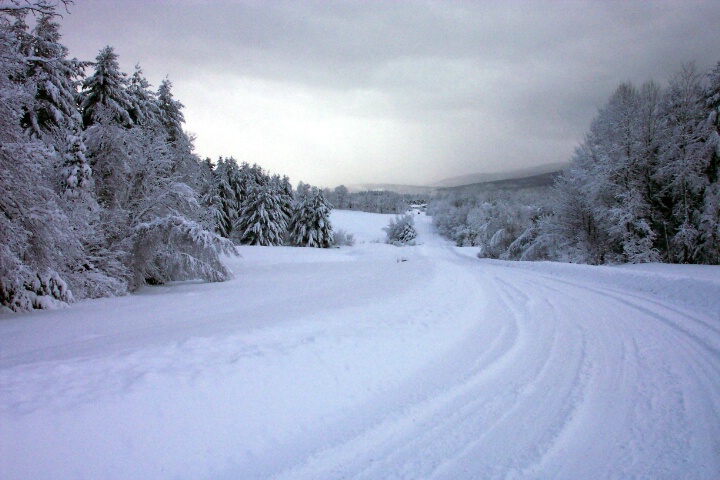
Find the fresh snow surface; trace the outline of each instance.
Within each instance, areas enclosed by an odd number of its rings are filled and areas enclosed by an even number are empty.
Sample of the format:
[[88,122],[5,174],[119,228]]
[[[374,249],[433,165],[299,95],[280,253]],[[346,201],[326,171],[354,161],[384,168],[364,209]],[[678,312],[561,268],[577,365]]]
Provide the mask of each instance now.
[[720,267],[662,265],[598,267],[550,263],[516,263],[477,260],[474,249],[458,249],[434,235],[429,218],[417,214],[418,246],[400,248],[378,243],[391,216],[335,211],[333,225],[356,235],[356,246],[327,250],[275,247],[240,247],[241,258],[226,259],[236,278],[226,283],[185,282],[149,288],[127,297],[78,302],[65,309],[25,314],[0,314],[0,479],[372,479],[587,478],[720,479]]

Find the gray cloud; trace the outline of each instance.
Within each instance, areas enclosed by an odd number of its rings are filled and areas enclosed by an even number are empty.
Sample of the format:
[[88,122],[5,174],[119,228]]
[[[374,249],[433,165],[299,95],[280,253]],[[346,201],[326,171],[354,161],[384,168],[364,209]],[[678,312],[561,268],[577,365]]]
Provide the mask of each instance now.
[[[714,2],[530,2],[470,1],[444,2],[284,2],[138,1],[78,0],[64,23],[64,37],[73,55],[90,59],[107,43],[115,46],[127,71],[139,61],[154,84],[168,73],[176,86],[176,96],[187,105],[188,127],[199,133],[198,153],[233,155],[242,159],[244,151],[252,151],[257,162],[276,171],[324,184],[359,181],[428,182],[440,177],[567,160],[597,110],[621,81],[666,80],[683,62],[694,61],[704,70],[720,59],[720,11]],[[226,112],[232,101],[214,98],[212,92],[237,94],[237,108],[246,108],[247,122]],[[202,139],[221,131],[238,138],[222,146],[234,151],[216,151],[220,136],[204,144]],[[223,124],[223,115],[253,132],[253,138],[244,138]],[[224,111],[216,120],[202,110],[204,106]],[[302,128],[321,138],[302,139]],[[275,128],[298,129],[297,133],[271,131]],[[285,110],[295,122],[278,118]],[[372,145],[387,147],[385,154]],[[303,126],[302,115],[311,119]],[[209,91],[200,91],[203,81]]]

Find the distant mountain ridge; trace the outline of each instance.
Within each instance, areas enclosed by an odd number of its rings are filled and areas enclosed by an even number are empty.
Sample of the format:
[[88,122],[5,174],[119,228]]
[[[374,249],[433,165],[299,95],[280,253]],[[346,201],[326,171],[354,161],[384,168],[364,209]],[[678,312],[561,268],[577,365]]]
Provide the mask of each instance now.
[[518,193],[523,191],[527,193],[531,191],[540,192],[547,192],[554,185],[555,181],[562,171],[558,170],[552,172],[518,178],[513,178],[483,182],[458,186],[437,188],[435,192],[442,193],[454,193],[464,195],[485,195],[493,192],[498,193],[503,192],[503,195]]
[[446,188],[508,180],[512,180],[543,175],[557,172],[563,170],[570,164],[562,161],[562,163],[555,163],[496,173],[485,173],[471,174],[445,179],[430,185],[431,187],[440,188]]
[[483,173],[471,174],[445,179],[426,186],[414,185],[371,183],[347,185],[349,192],[388,190],[401,194],[418,195],[429,195],[441,190],[473,185],[500,182],[519,180],[532,177],[547,178],[568,167],[569,163],[555,163],[497,173]]
[[369,183],[367,184],[355,184],[346,186],[350,192],[373,191],[392,191],[400,194],[417,195],[424,195],[431,194],[438,189],[431,186],[404,185],[402,184],[381,184]]

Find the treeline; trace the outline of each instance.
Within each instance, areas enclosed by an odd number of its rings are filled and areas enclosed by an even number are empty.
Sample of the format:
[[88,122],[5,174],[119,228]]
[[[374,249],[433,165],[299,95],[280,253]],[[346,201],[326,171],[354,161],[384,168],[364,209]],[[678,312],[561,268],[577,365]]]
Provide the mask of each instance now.
[[326,196],[336,209],[353,210],[374,213],[380,213],[384,214],[389,213],[399,214],[404,212],[413,204],[426,203],[426,199],[414,195],[402,194],[391,191],[383,190],[372,190],[356,192],[350,192],[343,184],[332,190],[326,189]]
[[431,216],[439,234],[454,241],[459,246],[476,246],[480,248],[479,257],[514,260],[527,258],[527,250],[539,221],[549,213],[547,199],[531,192],[520,196],[506,192],[493,192],[477,195],[466,193],[449,193],[436,197],[429,203],[427,213]]
[[206,224],[218,234],[236,244],[270,246],[288,245],[327,248],[333,244],[333,233],[329,218],[332,207],[322,190],[300,182],[295,192],[287,176],[270,175],[257,165],[241,164],[231,157],[225,159],[221,157],[215,165],[208,158],[201,162],[205,179],[201,200],[209,218]]
[[574,153],[571,165],[556,181],[548,202],[493,201],[467,198],[439,198],[429,207],[439,231],[461,245],[480,245],[481,256],[512,259],[546,259],[591,264],[655,262],[720,264],[720,121],[720,63],[711,72],[702,75],[691,65],[685,66],[670,79],[665,89],[650,81],[638,88],[628,82],[620,85],[593,121],[584,140]]
[[173,97],[171,81],[165,79],[155,91],[137,66],[131,77],[119,70],[118,57],[111,46],[101,50],[94,63],[69,58],[67,48],[61,44],[55,4],[71,3],[37,0],[4,2],[0,6],[0,222],[0,306],[17,311],[44,307],[76,299],[125,294],[143,285],[198,278],[219,282],[232,276],[219,260],[221,254],[235,254],[234,243],[273,245],[282,243],[324,247],[332,243],[332,230],[328,218],[330,206],[321,191],[306,186],[298,196],[285,177],[271,176],[257,166],[239,165],[233,159],[201,160],[193,153],[192,139],[183,131],[183,105]]

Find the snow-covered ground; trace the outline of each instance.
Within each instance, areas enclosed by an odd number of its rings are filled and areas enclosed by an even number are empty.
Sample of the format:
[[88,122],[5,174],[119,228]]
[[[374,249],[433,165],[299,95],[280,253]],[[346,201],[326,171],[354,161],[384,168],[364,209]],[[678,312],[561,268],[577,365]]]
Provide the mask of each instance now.
[[547,263],[515,263],[477,260],[473,250],[455,248],[433,234],[429,218],[418,214],[419,246],[400,248],[378,243],[390,216],[334,211],[333,225],[356,235],[357,245],[334,250],[241,247],[242,258],[228,258],[236,279],[220,284],[189,282],[150,288],[128,297],[80,302],[62,310],[17,315],[0,314],[0,479],[118,479],[523,478],[720,478],[720,267],[649,265],[610,268]]

